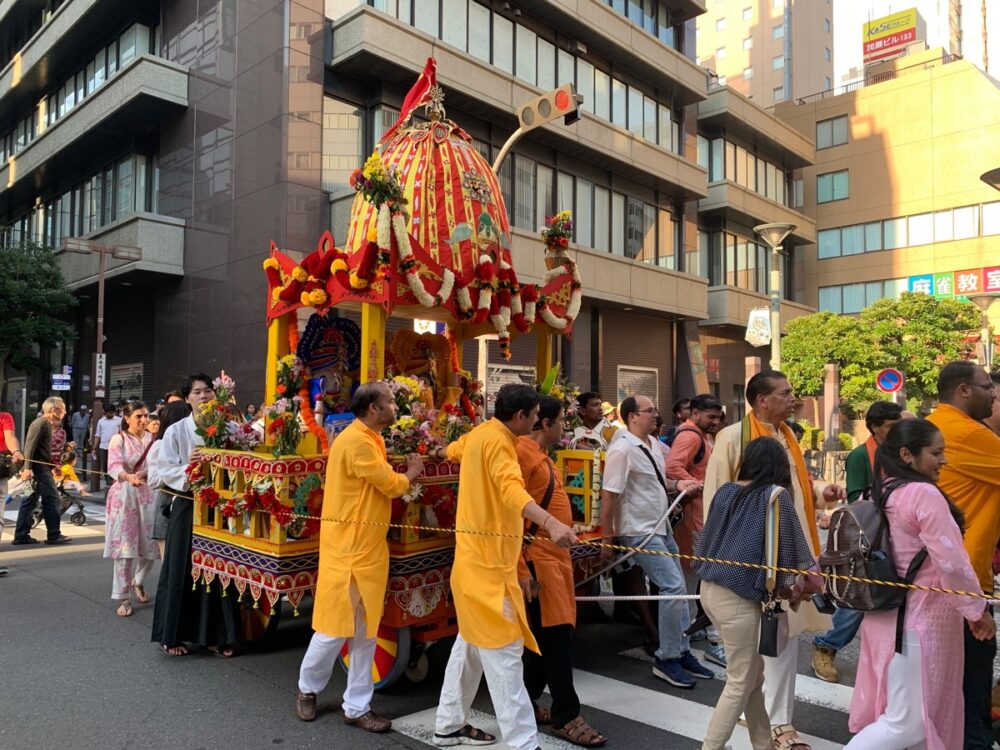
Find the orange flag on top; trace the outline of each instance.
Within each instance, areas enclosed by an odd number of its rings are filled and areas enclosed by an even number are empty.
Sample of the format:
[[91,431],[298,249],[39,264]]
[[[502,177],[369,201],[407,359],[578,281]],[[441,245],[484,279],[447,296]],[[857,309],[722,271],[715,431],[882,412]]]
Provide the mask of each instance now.
[[404,99],[399,118],[386,132],[381,138],[380,143],[388,140],[392,135],[410,116],[415,109],[427,103],[431,89],[436,83],[436,61],[433,57],[429,57],[421,74]]

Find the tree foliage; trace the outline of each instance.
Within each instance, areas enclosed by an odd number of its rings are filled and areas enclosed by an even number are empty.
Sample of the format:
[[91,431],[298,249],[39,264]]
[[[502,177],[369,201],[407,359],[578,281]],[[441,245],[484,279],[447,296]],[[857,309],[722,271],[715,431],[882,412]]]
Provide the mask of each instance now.
[[880,299],[855,317],[820,312],[791,321],[787,326],[788,334],[782,339],[782,366],[796,392],[802,395],[819,395],[822,391],[825,363],[837,363],[840,367],[842,399],[861,408],[885,396],[875,387],[875,376],[882,368],[895,367],[905,374],[908,400],[918,402],[936,396],[936,380],[941,367],[949,361],[970,357],[974,346],[968,339],[978,330],[980,315],[974,304],[956,299],[938,299],[925,294],[904,293],[899,299]]
[[29,372],[37,371],[43,365],[38,353],[52,348],[74,337],[74,329],[67,319],[69,313],[77,303],[75,297],[67,290],[57,261],[50,248],[33,242],[25,242],[12,248],[0,250],[0,363],[0,394],[3,390],[6,367]]

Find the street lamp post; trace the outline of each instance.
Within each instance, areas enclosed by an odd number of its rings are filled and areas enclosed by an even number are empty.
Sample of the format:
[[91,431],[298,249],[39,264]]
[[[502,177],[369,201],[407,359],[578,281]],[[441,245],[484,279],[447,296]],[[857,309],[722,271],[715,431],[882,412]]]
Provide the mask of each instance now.
[[768,223],[755,226],[754,231],[771,249],[770,288],[770,305],[771,355],[770,366],[772,370],[779,370],[781,365],[780,340],[780,311],[781,263],[782,244],[789,234],[797,228],[795,224],[781,223]]
[[[93,445],[96,425],[103,415],[103,400],[105,393],[103,382],[104,376],[104,319],[106,260],[109,255],[116,259],[136,262],[142,258],[142,249],[137,247],[117,245],[101,245],[81,238],[69,237],[63,240],[62,251],[86,255],[93,253],[98,254],[98,289],[97,312],[96,350],[93,377],[94,400],[91,415],[91,427],[90,432],[92,455],[91,467],[95,466],[97,453]],[[91,474],[90,484],[93,491],[99,490],[100,477],[96,471]]]
[[969,296],[969,300],[977,306],[981,313],[981,342],[983,349],[983,358],[982,363],[989,374],[992,370],[994,352],[993,342],[990,334],[989,311],[994,302],[1000,299],[1000,293],[988,292]]

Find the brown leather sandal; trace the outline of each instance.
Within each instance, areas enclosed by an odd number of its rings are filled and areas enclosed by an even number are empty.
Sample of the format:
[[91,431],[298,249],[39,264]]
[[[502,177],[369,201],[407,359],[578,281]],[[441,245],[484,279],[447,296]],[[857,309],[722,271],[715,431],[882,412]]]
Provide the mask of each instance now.
[[586,747],[601,747],[607,742],[607,738],[591,727],[580,715],[579,716],[560,728],[552,728],[552,734],[579,746]]
[[807,743],[802,741],[793,725],[789,724],[778,725],[772,728],[772,737],[775,750],[811,750],[811,746]]

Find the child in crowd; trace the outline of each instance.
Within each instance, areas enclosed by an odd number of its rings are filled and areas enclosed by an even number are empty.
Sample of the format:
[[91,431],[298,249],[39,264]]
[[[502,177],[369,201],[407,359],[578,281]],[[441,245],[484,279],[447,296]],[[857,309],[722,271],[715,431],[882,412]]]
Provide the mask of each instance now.
[[84,497],[90,497],[89,493],[81,482],[75,470],[75,465],[77,460],[76,443],[71,441],[65,447],[60,456],[59,462],[60,466],[53,470],[54,481],[65,490],[75,492]]

